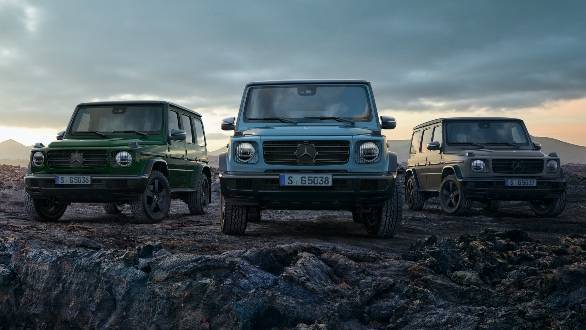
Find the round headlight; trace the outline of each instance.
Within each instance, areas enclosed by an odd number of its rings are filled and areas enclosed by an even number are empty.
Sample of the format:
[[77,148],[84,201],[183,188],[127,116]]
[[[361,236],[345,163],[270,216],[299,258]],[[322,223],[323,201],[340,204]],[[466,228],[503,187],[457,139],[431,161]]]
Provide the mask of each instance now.
[[377,161],[379,157],[380,151],[380,150],[376,143],[372,142],[365,142],[360,145],[359,150],[359,161],[363,163],[371,163]]
[[236,147],[236,154],[238,161],[245,163],[251,163],[256,161],[257,160],[256,151],[254,145],[250,143],[246,142],[241,142],[243,143],[239,143]]
[[131,165],[133,160],[132,156],[129,152],[123,151],[116,153],[115,159],[118,166],[127,167]]
[[472,171],[477,172],[486,172],[486,165],[485,161],[481,160],[473,160],[471,164]]
[[32,157],[32,164],[38,167],[42,166],[44,163],[45,157],[43,153],[39,151],[38,151],[34,153]]
[[548,172],[555,172],[558,170],[559,166],[558,161],[556,160],[550,159],[552,160],[548,160],[546,164],[546,169],[547,167]]

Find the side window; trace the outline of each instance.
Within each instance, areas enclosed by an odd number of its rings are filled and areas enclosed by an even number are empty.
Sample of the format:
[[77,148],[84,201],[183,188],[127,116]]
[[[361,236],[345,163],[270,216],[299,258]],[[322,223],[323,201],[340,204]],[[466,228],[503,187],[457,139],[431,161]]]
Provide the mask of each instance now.
[[410,152],[410,154],[414,154],[418,152],[419,150],[421,135],[421,131],[415,131],[412,136]]
[[194,144],[194,139],[193,130],[190,118],[189,116],[182,114],[181,117],[183,130],[185,130],[186,134],[186,142],[190,144]]
[[431,142],[432,129],[430,128],[424,129],[423,136],[419,151],[422,152],[427,150],[427,144]]
[[440,125],[434,127],[434,133],[433,131],[432,141],[439,142],[440,144],[440,146],[443,142],[442,130],[442,126]]
[[206,145],[205,134],[203,125],[200,119],[198,118],[192,118],[197,139],[197,144],[203,147],[207,146]]
[[178,116],[178,113],[174,111],[169,111],[168,114],[168,127],[169,133],[174,129],[179,130],[180,128]]

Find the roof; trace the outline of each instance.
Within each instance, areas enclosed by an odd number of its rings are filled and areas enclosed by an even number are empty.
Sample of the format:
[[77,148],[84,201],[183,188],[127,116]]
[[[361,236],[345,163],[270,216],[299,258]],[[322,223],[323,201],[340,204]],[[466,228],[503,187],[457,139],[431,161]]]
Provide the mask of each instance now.
[[300,84],[365,84],[370,85],[370,82],[363,80],[354,80],[350,79],[346,80],[338,80],[334,79],[328,80],[317,80],[310,79],[306,80],[289,80],[263,81],[259,81],[249,82],[246,86],[261,85],[277,85]]
[[86,102],[78,104],[78,106],[85,106],[108,105],[118,105],[141,104],[155,104],[170,105],[192,113],[200,117],[201,117],[201,114],[195,111],[190,109],[168,101],[160,100],[125,100],[123,101],[106,101]]
[[446,121],[456,121],[463,120],[461,121],[489,120],[516,120],[520,121],[522,120],[518,118],[498,117],[451,117],[447,118],[439,118],[425,122],[414,127],[413,129],[418,129],[424,127],[441,122]]

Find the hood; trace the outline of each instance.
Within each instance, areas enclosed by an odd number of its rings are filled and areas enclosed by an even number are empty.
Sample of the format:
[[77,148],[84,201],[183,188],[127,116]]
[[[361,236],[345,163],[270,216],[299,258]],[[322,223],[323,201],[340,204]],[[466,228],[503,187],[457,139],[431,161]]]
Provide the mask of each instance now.
[[50,148],[97,148],[101,147],[105,148],[128,147],[132,143],[137,143],[141,145],[153,144],[153,141],[147,141],[139,139],[117,138],[109,138],[105,139],[68,139],[57,141],[52,142],[47,146]]
[[536,150],[525,150],[509,149],[505,150],[499,149],[473,149],[461,151],[461,154],[464,155],[467,153],[472,153],[475,155],[472,157],[479,157],[502,158],[542,158],[546,156],[545,154],[540,151]]
[[243,135],[254,136],[344,136],[367,135],[371,135],[374,131],[366,128],[352,127],[313,125],[302,126],[298,125],[299,126],[280,126],[261,128],[255,128],[242,131]]

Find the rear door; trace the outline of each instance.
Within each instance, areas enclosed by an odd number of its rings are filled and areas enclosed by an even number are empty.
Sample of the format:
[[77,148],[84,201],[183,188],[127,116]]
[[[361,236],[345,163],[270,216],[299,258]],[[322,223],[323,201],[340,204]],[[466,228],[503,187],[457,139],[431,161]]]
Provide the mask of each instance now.
[[196,116],[192,118],[193,126],[195,131],[195,135],[196,159],[202,162],[208,162],[207,149],[207,140],[206,142],[204,127],[200,117]]
[[[184,187],[186,178],[185,174],[186,150],[186,141],[173,141],[169,139],[167,154],[167,161],[169,172],[169,180],[172,188]],[[182,129],[180,113],[172,107],[170,107],[168,113],[168,136],[170,136],[173,129],[181,130]]]
[[[428,150],[427,159],[428,174],[427,179],[427,185],[430,190],[439,190],[439,186],[441,182],[441,176],[443,168],[443,155],[441,150]],[[443,148],[443,140],[442,125],[440,124],[433,127],[431,141],[434,142],[439,142]]]

